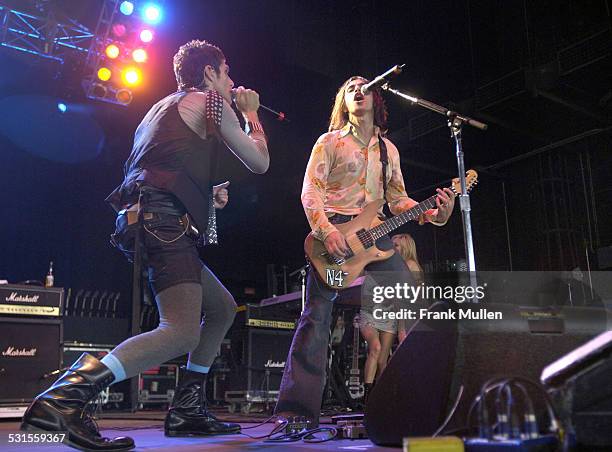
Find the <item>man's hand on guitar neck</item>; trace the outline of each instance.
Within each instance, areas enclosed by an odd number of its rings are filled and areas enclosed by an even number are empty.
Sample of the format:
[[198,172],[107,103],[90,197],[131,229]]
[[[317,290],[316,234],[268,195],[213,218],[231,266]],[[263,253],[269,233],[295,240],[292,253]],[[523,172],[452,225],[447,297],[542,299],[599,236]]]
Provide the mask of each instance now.
[[436,199],[437,211],[437,215],[435,215],[434,220],[438,223],[445,224],[452,213],[454,207],[455,197],[453,192],[448,188],[441,189],[437,188],[438,193]]
[[337,258],[344,258],[349,249],[345,238],[343,234],[338,231],[332,231],[325,239],[324,244],[328,252],[332,255]]

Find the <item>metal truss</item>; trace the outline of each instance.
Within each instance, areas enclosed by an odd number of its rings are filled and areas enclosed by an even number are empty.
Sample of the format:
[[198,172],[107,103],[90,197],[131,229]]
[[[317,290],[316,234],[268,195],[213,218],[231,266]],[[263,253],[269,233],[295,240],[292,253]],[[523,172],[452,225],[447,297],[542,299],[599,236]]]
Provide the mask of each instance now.
[[[98,100],[124,106],[128,105],[132,99],[132,93],[130,89],[126,88],[120,88],[108,83],[100,82],[97,78],[97,71],[101,62],[104,58],[104,50],[109,41],[109,37],[114,20],[118,12],[119,4],[120,0],[103,0],[95,31],[95,38],[91,43],[88,52],[85,67],[85,74],[82,85],[87,97],[93,100]],[[121,92],[125,93],[124,101],[119,100],[121,97],[117,94]]]
[[96,70],[101,59],[110,34],[114,18],[118,11],[118,5],[120,0],[102,0],[102,5],[94,34],[96,38],[90,42],[87,56],[86,65],[87,70]]
[[[128,105],[132,98],[131,90],[114,86],[112,84],[100,82],[97,78],[97,70],[104,57],[104,50],[108,42],[113,22],[118,11],[119,0],[101,0],[97,24],[94,31],[70,18],[58,20],[53,10],[43,11],[39,14],[16,10],[6,6],[0,6],[0,45],[37,56],[54,60],[64,63],[66,57],[72,54],[83,62],[84,71],[81,83],[87,98],[122,105]],[[24,2],[24,7],[32,6],[32,1]]]
[[0,45],[39,56],[56,60],[63,62],[67,54],[76,52],[87,53],[94,39],[95,35],[85,26],[72,19],[66,19],[64,23],[58,21],[51,11],[45,16],[38,16],[5,7],[0,5]]

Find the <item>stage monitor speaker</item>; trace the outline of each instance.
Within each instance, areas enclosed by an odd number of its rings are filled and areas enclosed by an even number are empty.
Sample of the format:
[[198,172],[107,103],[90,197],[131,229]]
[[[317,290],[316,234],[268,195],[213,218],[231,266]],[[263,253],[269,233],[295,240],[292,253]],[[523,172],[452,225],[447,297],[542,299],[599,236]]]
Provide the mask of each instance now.
[[379,446],[402,446],[403,438],[407,436],[431,436],[443,420],[447,404],[457,337],[456,321],[438,321],[422,322],[414,329],[397,349],[369,395],[365,412],[364,423],[370,440]]
[[31,402],[33,398],[48,387],[57,375],[51,377],[46,375],[61,368],[62,352],[61,346],[62,338],[62,325],[61,320],[53,319],[29,319],[0,317],[0,404],[7,405],[22,405]]
[[556,408],[569,433],[578,445],[593,448],[610,448],[612,444],[612,331],[608,331],[598,336],[547,366],[542,373],[541,380],[548,388]]
[[[430,436],[438,429],[451,409],[462,386],[463,393],[456,410],[445,430],[462,429],[466,427],[469,407],[485,382],[492,378],[515,375],[538,381],[545,366],[605,330],[609,322],[609,312],[599,308],[559,308],[556,314],[536,308],[524,308],[519,306],[487,304],[489,312],[502,312],[504,320],[459,320],[454,330],[440,320],[433,320],[416,328],[400,346],[372,390],[367,403],[365,421],[369,437],[375,444],[401,446],[403,436]],[[533,391],[532,396],[537,401],[536,410],[543,411],[542,397]],[[471,425],[476,420],[473,415]]]
[[[470,320],[460,322],[453,377],[449,397],[454,400],[463,385],[463,394],[457,409],[446,429],[461,429],[475,425],[476,415],[468,420],[469,408],[483,385],[492,378],[508,376],[518,376],[539,382],[541,372],[550,363],[607,329],[610,313],[604,309],[587,307],[530,308],[513,305],[490,304],[486,306],[490,311],[503,312],[503,320],[476,321]],[[528,385],[527,389],[533,401],[540,420],[540,427],[544,432],[548,427],[543,396],[534,388]],[[449,400],[449,410],[453,400]]]

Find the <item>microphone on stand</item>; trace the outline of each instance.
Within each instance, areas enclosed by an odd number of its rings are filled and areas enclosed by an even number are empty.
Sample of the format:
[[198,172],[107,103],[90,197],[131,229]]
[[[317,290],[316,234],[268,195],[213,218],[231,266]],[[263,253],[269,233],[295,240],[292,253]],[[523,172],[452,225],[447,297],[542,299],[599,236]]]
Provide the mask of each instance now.
[[400,65],[396,65],[382,74],[376,77],[375,79],[361,87],[361,92],[364,96],[368,94],[373,90],[378,88],[388,82],[388,80],[390,77],[399,75],[403,70],[405,64]]
[[[260,103],[260,108],[261,108],[277,116],[276,120],[288,123],[291,121],[286,117],[286,116],[284,112],[278,112]],[[231,98],[235,105],[236,99],[236,90],[235,88],[231,90]]]

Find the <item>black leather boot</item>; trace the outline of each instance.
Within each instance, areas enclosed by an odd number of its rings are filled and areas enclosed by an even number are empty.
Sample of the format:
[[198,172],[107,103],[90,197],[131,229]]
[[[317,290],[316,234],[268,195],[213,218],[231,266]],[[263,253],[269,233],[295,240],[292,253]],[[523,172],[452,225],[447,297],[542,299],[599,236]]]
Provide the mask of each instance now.
[[86,409],[86,405],[97,397],[100,391],[110,384],[114,378],[112,372],[96,358],[91,355],[84,353],[49,389],[38,396],[24,414],[20,430],[29,431],[66,432],[65,444],[81,450],[98,451],[124,451],[132,449],[135,445],[133,439],[126,437],[120,437],[112,439],[102,437],[95,422]]
[[367,403],[369,396],[370,393],[374,384],[375,383],[364,383],[364,388],[363,405],[365,406]]
[[176,389],[172,404],[166,417],[164,425],[165,435],[173,437],[180,436],[199,436],[238,433],[241,428],[239,424],[221,422],[207,410],[205,398],[205,384],[206,374],[185,370]]

